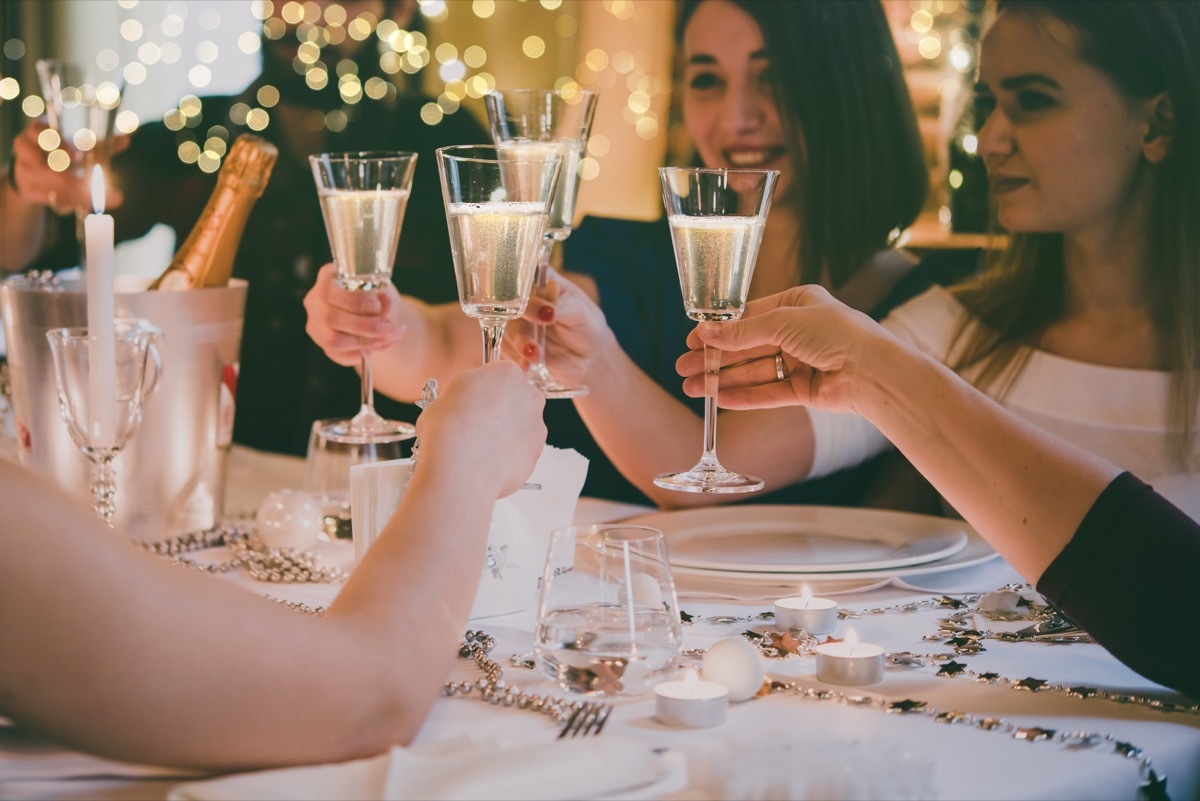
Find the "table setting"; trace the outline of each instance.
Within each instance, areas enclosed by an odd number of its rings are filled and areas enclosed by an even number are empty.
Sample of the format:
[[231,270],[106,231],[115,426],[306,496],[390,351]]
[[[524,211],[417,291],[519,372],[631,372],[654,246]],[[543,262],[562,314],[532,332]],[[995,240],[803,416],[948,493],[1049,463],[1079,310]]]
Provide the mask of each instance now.
[[[114,762],[68,750],[10,721],[0,721],[0,799],[49,798],[440,798],[887,799],[1180,798],[1200,796],[1200,705],[1125,668],[1042,598],[963,520],[884,510],[813,506],[720,506],[665,511],[581,496],[588,462],[575,451],[546,447],[523,487],[495,504],[460,656],[412,745],[351,762],[217,775]],[[118,287],[111,273],[112,227],[103,210],[103,171],[96,167],[95,213],[87,217],[87,286],[43,276],[7,283],[0,295],[13,378],[18,458],[70,487],[89,486],[96,515],[150,553],[278,603],[299,615],[321,616],[375,542],[422,462],[419,441],[405,459],[394,446],[416,430],[375,414],[370,361],[362,356],[362,407],[355,418],[314,422],[308,459],[256,452],[230,442],[244,283],[176,292]],[[520,96],[492,99],[494,144],[442,148],[438,160],[462,310],[480,323],[483,362],[497,361],[506,323],[520,317],[554,245],[571,233],[567,222],[547,233],[555,204],[570,207],[578,183],[560,172],[586,144],[595,97],[579,115],[548,114],[565,139],[529,142],[516,128]],[[699,323],[734,321],[742,315],[777,171],[664,168],[660,174],[687,314]],[[311,160],[343,288],[368,292],[390,280],[412,174],[412,153],[321,154]],[[763,488],[762,480],[725,469],[716,455],[716,381],[720,352],[705,346],[709,367],[701,457],[694,467],[656,477],[657,486],[688,493],[748,493]],[[531,377],[549,398],[579,396],[588,388],[560,385],[540,364]],[[436,402],[436,381],[429,381],[419,406]],[[88,458],[97,464],[91,482],[81,480]],[[47,411],[51,385],[61,408]]]
[[[549,591],[526,587],[524,608],[503,615],[472,615],[459,659],[416,742],[369,761],[214,777],[114,762],[70,751],[9,724],[0,728],[0,798],[128,797],[193,799],[294,797],[510,798],[1161,798],[1167,776],[1172,797],[1191,797],[1200,785],[1200,707],[1132,673],[1078,631],[1022,636],[1055,613],[996,556],[987,565],[1010,582],[968,593],[932,593],[905,587],[911,565],[878,569],[883,586],[846,591],[839,576],[881,559],[872,548],[925,547],[921,541],[948,528],[975,537],[965,523],[913,516],[869,545],[862,530],[827,527],[819,544],[811,542],[814,518],[845,519],[841,512],[794,506],[792,569],[818,559],[837,568],[820,572],[778,571],[797,589],[768,603],[676,592],[672,574],[697,559],[688,547],[723,526],[692,510],[666,512],[578,496],[578,482],[560,491],[569,502],[569,522],[543,548]],[[553,599],[580,588],[554,589],[555,580],[580,578],[561,551],[598,533],[638,534],[617,549],[633,559],[626,567],[591,572],[589,586],[607,582],[609,612],[626,603],[673,613],[638,617],[634,630],[665,629],[673,654],[657,676],[648,668],[628,686],[589,659],[566,670],[561,659],[586,657],[587,650],[552,648]],[[261,581],[242,566],[212,576],[284,603],[298,614],[318,614],[332,602],[355,561],[352,541],[321,541],[311,548],[319,574],[306,581]],[[229,498],[241,510],[301,480],[304,460],[235,447],[230,455],[230,478],[247,478]],[[207,567],[229,561],[228,545],[183,552],[184,562]],[[594,621],[567,627],[579,643],[595,636]],[[709,556],[719,560],[727,550],[709,543]],[[251,527],[254,519],[244,513],[236,526]],[[929,564],[948,558],[928,549]],[[750,532],[757,516],[745,510]]]

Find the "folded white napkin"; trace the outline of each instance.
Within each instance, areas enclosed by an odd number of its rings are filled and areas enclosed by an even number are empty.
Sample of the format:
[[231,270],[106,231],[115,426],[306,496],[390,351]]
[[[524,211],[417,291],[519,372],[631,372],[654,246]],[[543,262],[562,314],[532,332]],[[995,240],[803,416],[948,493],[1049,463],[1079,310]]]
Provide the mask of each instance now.
[[397,801],[412,799],[594,799],[645,786],[665,779],[678,765],[657,755],[645,744],[608,736],[499,748],[463,739],[430,747],[407,749],[397,747],[377,757],[350,762],[240,774],[177,786],[167,797],[173,801],[221,801],[289,798],[298,801],[351,799]]
[[[536,602],[538,581],[542,574],[551,531],[571,524],[587,470],[588,461],[575,451],[546,446],[527,482],[528,486],[497,502],[494,508],[481,578],[470,617],[476,619],[524,611]],[[351,469],[350,484],[353,534],[356,558],[361,559],[395,509],[407,487],[414,465],[411,459],[354,465]]]

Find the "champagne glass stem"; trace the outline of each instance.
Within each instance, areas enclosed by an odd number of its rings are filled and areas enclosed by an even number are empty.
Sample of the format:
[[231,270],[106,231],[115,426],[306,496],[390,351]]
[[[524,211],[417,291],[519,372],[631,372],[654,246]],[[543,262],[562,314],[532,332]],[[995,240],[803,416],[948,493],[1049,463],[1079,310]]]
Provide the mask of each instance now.
[[363,350],[361,357],[361,400],[360,409],[351,422],[353,426],[366,429],[379,418],[373,406],[373,376],[369,351]]
[[115,501],[115,471],[112,464],[114,456],[111,452],[103,451],[93,457],[91,481],[91,490],[94,510],[110,531],[114,529]]
[[481,319],[480,323],[483,337],[483,353],[484,365],[501,359],[501,345],[506,323],[505,319]]
[[[531,379],[540,384],[548,384],[554,381],[544,361],[544,357],[546,338],[546,325],[536,324],[533,328],[533,334],[534,342],[538,349],[536,360],[529,363],[528,368]],[[545,297],[549,279],[550,259],[555,239],[546,237],[541,241],[539,262],[535,272],[535,293],[540,297]]]
[[704,344],[705,381],[704,420],[703,449],[699,467],[703,469],[721,469],[716,453],[717,408],[716,409],[721,354],[721,350]]

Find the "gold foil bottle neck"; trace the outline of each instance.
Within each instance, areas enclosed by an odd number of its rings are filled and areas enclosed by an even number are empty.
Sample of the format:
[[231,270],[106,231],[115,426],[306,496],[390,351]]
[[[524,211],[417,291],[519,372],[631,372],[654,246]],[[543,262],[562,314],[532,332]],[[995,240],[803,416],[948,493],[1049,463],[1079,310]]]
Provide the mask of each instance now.
[[217,183],[199,219],[163,274],[151,284],[150,289],[181,289],[225,286],[231,277],[237,249],[242,237],[246,222],[255,203],[265,189],[278,154],[276,146],[259,137],[245,134],[235,140],[217,177]]

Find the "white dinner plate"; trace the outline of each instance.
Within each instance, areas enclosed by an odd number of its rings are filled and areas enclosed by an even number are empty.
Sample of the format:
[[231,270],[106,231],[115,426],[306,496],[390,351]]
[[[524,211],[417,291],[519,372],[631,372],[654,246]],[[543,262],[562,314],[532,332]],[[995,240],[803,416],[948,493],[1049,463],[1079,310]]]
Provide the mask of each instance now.
[[637,517],[627,521],[663,530],[672,567],[737,573],[802,574],[895,570],[944,560],[965,549],[970,527],[959,520],[883,510],[819,506],[761,505],[712,507],[662,512]]

